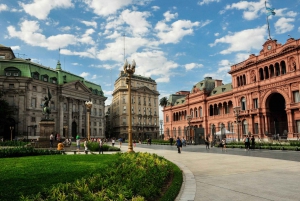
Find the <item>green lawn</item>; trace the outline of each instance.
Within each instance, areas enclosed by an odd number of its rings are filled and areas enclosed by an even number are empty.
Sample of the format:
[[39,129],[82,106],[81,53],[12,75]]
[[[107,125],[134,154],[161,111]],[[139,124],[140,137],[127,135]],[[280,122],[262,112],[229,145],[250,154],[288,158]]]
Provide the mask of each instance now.
[[119,157],[116,155],[105,155],[57,155],[37,156],[14,158],[4,158],[0,159],[0,200],[5,201],[18,200],[21,194],[26,195],[35,194],[42,191],[45,188],[49,188],[53,185],[59,183],[72,182],[79,178],[86,177],[105,169],[109,168],[110,163],[114,162]]

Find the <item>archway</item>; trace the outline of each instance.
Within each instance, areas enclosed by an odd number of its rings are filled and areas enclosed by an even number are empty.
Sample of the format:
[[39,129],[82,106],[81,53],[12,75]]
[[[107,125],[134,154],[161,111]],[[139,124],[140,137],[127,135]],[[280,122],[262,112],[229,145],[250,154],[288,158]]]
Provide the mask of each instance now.
[[269,130],[271,134],[278,134],[281,136],[283,135],[285,131],[288,131],[287,115],[285,110],[286,106],[286,102],[284,98],[281,94],[277,93],[273,93],[267,98],[266,105],[267,110],[268,108],[270,120],[269,118],[270,127]]
[[73,139],[76,139],[77,131],[77,124],[74,120],[72,123],[72,135]]

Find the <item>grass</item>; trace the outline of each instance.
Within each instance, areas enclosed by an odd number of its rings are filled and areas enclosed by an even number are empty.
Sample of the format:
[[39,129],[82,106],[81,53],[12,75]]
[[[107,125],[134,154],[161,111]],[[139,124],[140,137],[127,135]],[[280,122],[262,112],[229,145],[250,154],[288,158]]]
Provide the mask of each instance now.
[[17,158],[3,158],[0,162],[0,184],[0,197],[2,201],[18,200],[21,195],[28,195],[35,194],[42,191],[45,188],[49,188],[53,185],[58,183],[73,182],[79,178],[86,177],[105,169],[109,168],[109,164],[118,159],[116,155],[61,155],[57,156],[51,155],[46,156],[23,157]]

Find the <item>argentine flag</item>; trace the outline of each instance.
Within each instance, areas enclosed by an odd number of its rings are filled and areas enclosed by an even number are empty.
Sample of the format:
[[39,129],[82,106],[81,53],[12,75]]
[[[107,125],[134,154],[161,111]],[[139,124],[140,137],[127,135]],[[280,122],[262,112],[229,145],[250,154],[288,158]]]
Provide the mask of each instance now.
[[266,12],[268,16],[273,15],[277,14],[273,11],[276,9],[272,8],[266,7]]

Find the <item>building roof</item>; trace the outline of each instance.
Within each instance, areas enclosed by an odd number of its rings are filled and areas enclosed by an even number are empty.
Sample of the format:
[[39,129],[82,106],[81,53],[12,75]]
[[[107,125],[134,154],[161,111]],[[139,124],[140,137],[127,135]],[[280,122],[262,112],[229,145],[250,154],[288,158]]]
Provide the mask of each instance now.
[[229,84],[222,85],[215,88],[211,91],[210,96],[218,95],[232,90],[232,83],[227,83]]
[[209,92],[213,90],[215,86],[215,79],[212,79],[212,77],[205,77],[204,80],[201,81],[195,84],[191,90],[192,93],[194,89],[194,88],[198,88],[201,92],[202,91],[204,90]]

